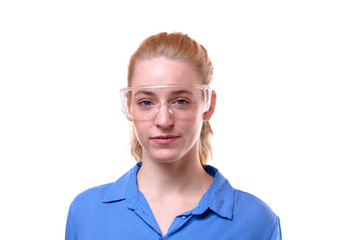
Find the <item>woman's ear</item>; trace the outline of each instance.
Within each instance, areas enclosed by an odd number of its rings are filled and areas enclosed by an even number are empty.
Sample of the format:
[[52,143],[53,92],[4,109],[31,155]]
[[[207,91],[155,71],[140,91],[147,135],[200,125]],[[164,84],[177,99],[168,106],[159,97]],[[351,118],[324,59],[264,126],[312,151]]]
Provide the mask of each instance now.
[[216,98],[217,96],[215,91],[213,90],[212,89],[211,102],[211,103],[208,111],[203,114],[203,120],[207,120],[206,121],[210,120],[215,110],[216,102]]
[[129,101],[127,101],[127,105],[125,109],[125,115],[128,120],[129,121],[133,121],[133,119],[128,112],[130,107],[130,105]]
[[132,120],[134,119],[127,114],[125,114],[126,118],[130,121],[134,121]]

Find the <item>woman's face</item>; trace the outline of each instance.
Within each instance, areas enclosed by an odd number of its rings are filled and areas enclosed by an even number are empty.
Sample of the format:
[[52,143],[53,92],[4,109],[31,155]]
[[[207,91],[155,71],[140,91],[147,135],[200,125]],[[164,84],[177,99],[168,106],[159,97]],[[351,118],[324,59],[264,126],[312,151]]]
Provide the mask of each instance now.
[[[187,160],[195,158],[198,160],[198,142],[203,120],[203,113],[198,116],[193,116],[189,118],[177,118],[169,112],[166,105],[162,105],[153,119],[149,120],[128,119],[134,122],[136,136],[143,149],[143,154],[142,161],[150,160],[160,162],[172,162],[180,160]],[[177,60],[173,60],[163,57],[160,57],[138,62],[135,68],[132,81],[132,87],[147,85],[172,84],[202,84],[200,75],[192,64],[187,62]],[[156,98],[160,101],[167,101],[172,97],[170,91],[162,90],[156,91]]]

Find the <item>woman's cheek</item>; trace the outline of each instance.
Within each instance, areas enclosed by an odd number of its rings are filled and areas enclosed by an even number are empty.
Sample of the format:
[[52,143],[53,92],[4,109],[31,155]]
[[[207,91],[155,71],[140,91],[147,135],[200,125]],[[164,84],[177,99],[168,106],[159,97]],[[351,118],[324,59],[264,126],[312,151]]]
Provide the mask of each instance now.
[[149,135],[148,137],[149,131],[151,126],[150,126],[144,122],[134,122],[135,132],[137,138],[141,146],[142,145],[146,143],[146,139],[149,139],[150,137]]

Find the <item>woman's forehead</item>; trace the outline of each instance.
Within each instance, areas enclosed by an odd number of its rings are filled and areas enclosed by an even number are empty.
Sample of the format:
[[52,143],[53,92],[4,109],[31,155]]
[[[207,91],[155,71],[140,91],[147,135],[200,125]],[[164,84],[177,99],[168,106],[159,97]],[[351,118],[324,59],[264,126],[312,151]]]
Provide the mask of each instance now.
[[192,63],[184,61],[165,58],[166,57],[159,57],[140,61],[136,66],[134,70],[133,78],[131,82],[131,87],[147,85],[164,84],[200,84],[202,83],[200,74]]

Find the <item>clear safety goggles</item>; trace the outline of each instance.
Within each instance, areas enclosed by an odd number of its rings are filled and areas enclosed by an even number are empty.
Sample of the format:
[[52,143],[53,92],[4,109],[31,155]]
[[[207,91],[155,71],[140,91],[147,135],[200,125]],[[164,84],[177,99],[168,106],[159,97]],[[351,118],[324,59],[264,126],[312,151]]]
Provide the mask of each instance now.
[[161,85],[150,85],[124,88],[120,90],[122,110],[125,114],[131,118],[139,120],[153,120],[159,111],[168,111],[175,119],[189,119],[198,116],[207,111],[208,111],[211,103],[211,88],[207,85],[183,84],[165,84]]

